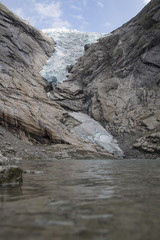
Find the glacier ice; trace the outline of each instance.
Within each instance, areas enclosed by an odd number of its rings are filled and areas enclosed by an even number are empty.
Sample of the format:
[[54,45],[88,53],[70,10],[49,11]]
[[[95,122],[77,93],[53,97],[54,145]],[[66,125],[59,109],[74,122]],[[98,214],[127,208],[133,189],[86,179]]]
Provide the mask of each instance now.
[[123,152],[118,145],[117,141],[113,138],[113,137],[106,129],[101,126],[99,122],[96,121],[90,117],[86,114],[79,112],[70,112],[70,115],[79,121],[81,124],[71,129],[71,133],[72,132],[78,137],[81,139],[94,143],[98,145],[109,152],[110,153],[120,157],[123,157]]
[[105,36],[108,34],[81,32],[74,30],[63,28],[58,28],[54,29],[47,29],[43,30],[43,32],[50,36],[56,43],[55,50],[54,54],[52,56],[47,62],[47,63],[41,71],[41,75],[49,82],[52,82],[53,87],[56,83],[61,82],[66,79],[66,76],[69,75],[68,70],[70,66],[75,64],[78,59],[79,58],[83,55],[84,51],[84,47],[86,44],[90,44],[95,42],[100,38]]

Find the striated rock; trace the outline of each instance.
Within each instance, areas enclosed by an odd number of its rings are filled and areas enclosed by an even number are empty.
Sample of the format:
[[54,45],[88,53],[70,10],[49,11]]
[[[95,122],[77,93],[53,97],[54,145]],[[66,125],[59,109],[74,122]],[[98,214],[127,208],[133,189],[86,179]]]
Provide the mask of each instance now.
[[[51,93],[52,98],[63,107],[72,111],[80,111],[87,113],[97,121],[98,121],[109,131],[120,140],[121,148],[126,152],[126,141],[132,145],[133,137],[128,137],[134,135],[135,140],[146,135],[151,131],[159,131],[160,127],[160,46],[159,42],[160,36],[160,0],[152,0],[138,15],[125,24],[120,28],[114,31],[107,37],[100,39],[98,43],[92,45],[86,50],[85,55],[81,57],[76,65],[72,67],[71,74],[67,80],[61,84],[57,84]],[[154,140],[150,137],[150,141]],[[147,149],[141,148],[145,151]]]
[[[106,152],[102,151],[92,144],[88,145],[84,142],[80,140],[70,132],[68,125],[72,125],[76,124],[76,120],[70,117],[68,113],[59,105],[55,102],[49,99],[46,92],[50,91],[51,89],[44,80],[39,73],[46,61],[52,54],[54,50],[54,42],[44,34],[31,26],[17,16],[0,3],[0,53],[0,80],[0,124],[4,127],[11,130],[19,138],[29,144],[33,143],[54,144],[59,146],[58,150],[65,158],[62,144],[68,147],[64,150],[74,152],[81,150],[79,157],[84,158],[83,153],[88,152],[87,158],[95,156],[93,155],[104,157],[108,156],[112,158],[112,156]],[[28,145],[24,145],[20,142],[20,144],[23,146],[19,148],[13,141],[10,146],[4,146],[3,153],[7,155],[13,155],[20,157],[32,158],[33,157],[45,157],[39,148],[35,154],[35,148],[31,149]],[[4,130],[4,136],[0,132],[0,139],[5,139],[6,133]],[[59,158],[59,155],[53,152],[50,156]],[[71,155],[69,152],[68,154],[69,158]],[[26,150],[24,146],[28,146]]]
[[61,145],[57,144],[58,145],[52,145],[45,148],[46,152],[50,153],[50,155],[52,159],[54,158],[59,160],[64,159],[68,160],[73,159],[77,160],[80,159],[117,159],[117,157],[110,153],[109,153],[100,147],[97,146],[88,142],[84,142],[85,144],[85,148],[84,145],[82,143],[78,146],[72,145],[64,145],[66,144]]
[[[16,16],[1,4],[0,5],[0,29],[1,33],[0,40],[0,48],[1,52],[0,61],[0,74],[1,78],[0,93],[1,98],[0,105],[0,122],[4,127],[14,128],[20,132],[23,131],[30,136],[34,136],[37,138],[49,137],[47,131],[47,127],[42,126],[45,121],[45,108],[47,112],[47,105],[51,112],[51,105],[47,104],[46,93],[43,88],[45,84],[44,80],[40,77],[39,72],[41,68],[45,63],[46,59],[50,56],[54,49],[54,42],[46,36]],[[41,116],[41,120],[36,117],[37,113]],[[42,99],[44,99],[44,104],[41,104]],[[54,135],[54,132],[49,135]]]
[[[75,144],[35,144],[28,143],[19,139],[14,135],[1,126],[0,125],[0,130],[3,130],[4,135],[2,138],[0,135],[0,148],[2,152],[3,156],[7,157],[7,162],[9,158],[9,163],[14,165],[15,164],[19,164],[21,161],[26,160],[34,160],[36,159],[48,160],[75,159],[115,159],[116,157],[111,154],[110,154],[103,149],[93,144],[88,143],[80,141],[78,146],[75,142]],[[67,120],[66,116],[64,119],[64,122],[68,127],[69,128],[77,125],[79,122],[70,116],[71,117]],[[6,152],[5,143],[6,139],[8,141],[7,142],[11,144],[16,151],[16,156],[11,153]]]

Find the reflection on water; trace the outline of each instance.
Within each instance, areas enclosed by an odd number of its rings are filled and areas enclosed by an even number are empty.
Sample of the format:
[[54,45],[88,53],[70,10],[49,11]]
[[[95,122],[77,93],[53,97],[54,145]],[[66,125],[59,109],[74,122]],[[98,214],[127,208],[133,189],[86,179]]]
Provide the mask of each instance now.
[[22,186],[0,188],[0,239],[11,240],[23,239],[48,240],[52,239],[57,240],[77,240],[82,239],[103,240],[108,239],[117,240],[130,240],[134,239],[143,240],[160,240],[160,160],[92,160],[62,161],[41,161],[27,162],[22,164],[23,169],[27,170],[29,169],[39,171],[35,174],[24,173],[24,182]]

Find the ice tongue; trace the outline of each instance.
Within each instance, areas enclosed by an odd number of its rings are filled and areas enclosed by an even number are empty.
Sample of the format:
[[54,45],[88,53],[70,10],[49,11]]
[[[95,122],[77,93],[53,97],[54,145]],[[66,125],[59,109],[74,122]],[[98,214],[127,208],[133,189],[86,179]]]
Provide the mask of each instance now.
[[53,87],[56,83],[61,82],[66,79],[66,75],[68,75],[68,71],[76,62],[83,54],[85,45],[89,44],[94,43],[100,38],[104,36],[106,36],[106,34],[94,33],[84,32],[80,32],[76,30],[73,30],[64,28],[61,28],[57,29],[49,29],[43,30],[43,32],[50,36],[56,43],[55,51],[52,57],[48,60],[46,65],[44,67],[41,72],[41,74],[48,82],[52,82]]

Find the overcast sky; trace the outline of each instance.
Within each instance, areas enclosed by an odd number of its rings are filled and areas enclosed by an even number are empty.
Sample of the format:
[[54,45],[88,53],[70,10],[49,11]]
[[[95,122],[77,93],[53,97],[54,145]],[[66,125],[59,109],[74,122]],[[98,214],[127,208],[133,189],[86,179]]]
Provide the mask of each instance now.
[[120,26],[129,20],[137,14],[150,0],[1,0],[1,2],[11,10],[21,17],[29,21],[31,24],[39,29],[63,27],[75,29],[82,31],[95,32],[108,33]]

